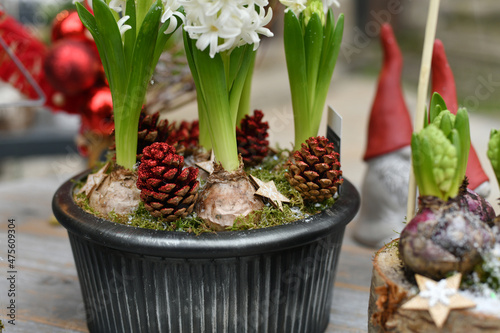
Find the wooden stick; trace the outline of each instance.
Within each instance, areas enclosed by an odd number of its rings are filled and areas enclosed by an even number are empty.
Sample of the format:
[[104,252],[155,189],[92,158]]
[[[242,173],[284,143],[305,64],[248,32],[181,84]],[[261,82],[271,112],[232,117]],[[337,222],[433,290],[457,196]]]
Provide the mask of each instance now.
[[[418,88],[417,105],[414,122],[414,132],[418,132],[423,128],[425,116],[427,96],[431,66],[433,47],[435,38],[438,19],[440,0],[431,0],[429,7],[426,26],[422,58]],[[415,213],[416,193],[416,183],[414,174],[412,168],[410,173],[407,208],[407,221],[409,222],[413,217]]]

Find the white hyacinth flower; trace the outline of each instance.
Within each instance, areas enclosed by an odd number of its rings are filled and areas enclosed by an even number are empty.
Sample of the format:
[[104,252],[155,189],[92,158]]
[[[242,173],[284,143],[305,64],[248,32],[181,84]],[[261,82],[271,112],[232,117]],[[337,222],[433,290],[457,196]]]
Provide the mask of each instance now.
[[301,12],[306,9],[307,0],[280,0],[281,3],[286,6],[285,12],[291,11],[298,17]]
[[[185,19],[184,15],[180,12],[178,10],[181,6],[177,0],[162,0],[165,9],[162,15],[161,22],[163,23],[170,19],[171,19],[168,27],[164,33],[168,34],[174,31],[178,24],[178,20],[184,21]],[[118,14],[120,18],[117,23],[119,27],[121,35],[126,31],[132,28],[130,25],[126,25],[122,24],[127,20],[122,16],[125,12],[126,4],[126,0],[110,0],[107,6]],[[72,0],[73,4],[78,3],[88,3],[89,7],[92,8],[92,0]],[[136,1],[137,6],[137,0]]]
[[161,21],[163,23],[170,19],[170,22],[168,27],[164,33],[168,34],[174,31],[178,24],[178,20],[185,21],[185,15],[178,11],[181,6],[177,0],[162,0],[165,10],[162,16]]
[[108,5],[109,8],[113,10],[117,13],[119,14],[123,12],[126,6],[126,1],[124,0],[111,0]]
[[127,15],[125,16],[124,16],[117,21],[117,24],[121,35],[123,36],[123,34],[127,31],[131,29],[131,27],[130,25],[126,25],[125,22],[131,17]]
[[262,9],[258,14],[256,11],[249,11],[248,15],[243,19],[248,19],[243,26],[242,31],[240,35],[242,44],[254,44],[254,51],[258,48],[260,41],[259,34],[269,37],[272,37],[273,35],[270,30],[264,27],[272,20],[272,10],[270,7],[266,15]]
[[[311,0],[280,0],[281,3],[286,6],[285,12],[292,10],[297,17],[298,17],[301,12],[306,8],[308,4]],[[334,5],[338,8],[340,7],[340,3],[336,0],[322,0],[323,8],[326,15],[327,11],[330,6]]]
[[264,27],[272,19],[272,9],[266,13],[264,7],[268,4],[268,0],[179,0],[180,5],[184,7],[186,14],[184,30],[189,34],[191,39],[197,39],[196,47],[201,50],[205,50],[208,46],[210,57],[214,57],[216,53],[226,51],[245,44],[253,44],[255,49],[259,46],[260,40],[259,34],[269,37],[273,35],[270,30]]

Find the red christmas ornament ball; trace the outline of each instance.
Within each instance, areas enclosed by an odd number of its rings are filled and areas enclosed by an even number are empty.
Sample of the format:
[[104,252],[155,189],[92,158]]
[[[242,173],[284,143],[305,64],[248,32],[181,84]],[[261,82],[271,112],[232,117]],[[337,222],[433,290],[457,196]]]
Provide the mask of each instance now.
[[44,61],[44,70],[48,81],[55,89],[60,91],[67,95],[75,95],[93,86],[99,76],[101,64],[97,55],[89,44],[85,42],[72,40],[62,40],[54,45],[47,56]]
[[89,130],[100,134],[107,135],[111,134],[114,127],[112,116],[113,114],[113,105],[111,93],[109,88],[105,86],[101,87],[95,88],[90,91],[88,100],[86,104],[82,118],[82,130]]
[[62,39],[68,38],[72,38],[88,40],[92,40],[92,39],[90,34],[81,21],[76,11],[70,11],[64,10],[57,14],[53,22],[52,28],[51,37],[52,42]]

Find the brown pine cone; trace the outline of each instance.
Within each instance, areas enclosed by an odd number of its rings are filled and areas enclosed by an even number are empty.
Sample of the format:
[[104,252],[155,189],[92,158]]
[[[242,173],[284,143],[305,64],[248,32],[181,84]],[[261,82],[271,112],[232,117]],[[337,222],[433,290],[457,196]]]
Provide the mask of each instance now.
[[339,154],[334,151],[334,146],[324,137],[319,136],[309,138],[306,142],[301,144],[302,148],[292,154],[294,161],[289,160],[286,164],[288,171],[285,176],[289,182],[301,195],[305,201],[314,202],[321,202],[332,197],[337,192],[339,187],[343,182],[340,162],[338,160]]
[[238,151],[241,155],[245,166],[254,166],[260,164],[265,157],[267,156],[269,149],[268,147],[269,143],[266,139],[268,135],[267,131],[269,127],[267,122],[262,122],[263,114],[261,110],[255,110],[253,116],[246,115],[241,121],[240,127],[236,129]]
[[[138,129],[137,156],[138,162],[142,156],[143,149],[155,142],[167,142],[177,148],[175,140],[169,139],[173,130],[173,124],[169,124],[168,120],[165,119],[159,120],[159,111],[152,114],[148,114],[143,106],[140,115]],[[112,151],[116,150],[116,146],[114,142],[113,144],[109,149]],[[114,140],[115,133],[113,129],[112,135]],[[177,149],[178,152],[182,152],[182,149]]]
[[193,167],[183,168],[184,164],[184,160],[183,156],[178,155],[174,147],[165,143],[154,143],[144,149],[139,168],[137,186],[141,191],[140,197],[144,204],[146,209],[155,217],[161,217],[168,222],[176,221],[177,219],[185,217],[192,212],[198,196],[199,183],[197,179],[199,169]]
[[[174,126],[168,124],[170,123],[165,119],[159,120],[160,112],[156,112],[152,114],[148,114],[142,109],[139,120],[138,133],[137,158],[139,160],[141,159],[143,150],[148,146],[155,142],[166,142],[170,136]],[[170,142],[171,145],[174,145],[174,142]]]

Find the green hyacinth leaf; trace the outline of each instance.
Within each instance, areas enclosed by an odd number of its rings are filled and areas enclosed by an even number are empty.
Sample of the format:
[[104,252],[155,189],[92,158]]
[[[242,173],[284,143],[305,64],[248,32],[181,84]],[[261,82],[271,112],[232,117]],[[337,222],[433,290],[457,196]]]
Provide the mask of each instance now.
[[493,129],[490,133],[490,138],[488,144],[488,148],[487,155],[489,159],[496,176],[498,184],[500,185],[500,130]]
[[445,102],[441,95],[435,92],[432,96],[430,104],[429,113],[429,122],[433,122],[436,117],[438,116],[441,111],[446,110],[447,110],[447,107]]

